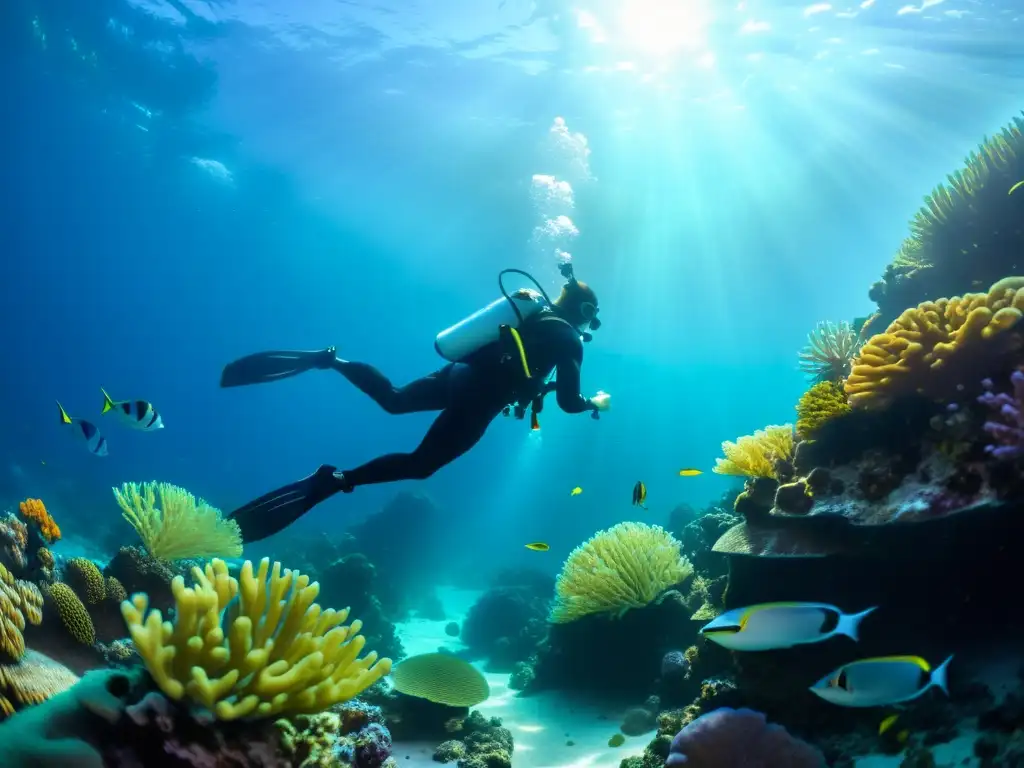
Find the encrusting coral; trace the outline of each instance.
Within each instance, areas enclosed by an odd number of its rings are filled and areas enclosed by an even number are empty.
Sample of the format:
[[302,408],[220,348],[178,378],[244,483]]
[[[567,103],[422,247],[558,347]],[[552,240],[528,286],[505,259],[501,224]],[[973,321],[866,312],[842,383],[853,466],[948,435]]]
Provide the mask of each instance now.
[[568,623],[590,614],[605,613],[620,616],[630,609],[648,605],[664,591],[685,581],[694,571],[687,558],[681,554],[679,542],[661,527],[631,522],[624,522],[596,534],[571,552],[556,581],[556,599],[548,620],[554,623]]
[[48,512],[42,500],[29,498],[19,504],[19,511],[22,517],[28,521],[36,524],[42,536],[46,542],[51,544],[61,538],[60,528]]
[[845,383],[845,391],[853,408],[868,408],[884,406],[900,395],[917,393],[934,399],[954,395],[965,381],[977,378],[979,364],[983,366],[998,355],[1021,349],[1022,343],[1018,333],[1009,333],[1024,315],[1024,277],[1007,277],[994,284],[987,293],[973,293],[925,302],[907,310],[883,332],[870,338],[862,348]]
[[831,381],[821,381],[810,388],[800,399],[796,407],[797,414],[796,433],[799,439],[806,439],[825,423],[830,420],[851,411],[842,384]]
[[750,435],[740,437],[736,442],[726,441],[721,445],[725,458],[718,458],[712,471],[719,474],[748,477],[758,477],[777,478],[777,463],[791,461],[795,448],[795,443],[792,424],[768,426]]
[[[168,483],[147,482],[142,484],[126,483],[120,488],[111,489],[123,511],[123,517],[135,528],[148,552],[155,558],[165,560],[205,557],[240,557],[243,548],[240,528],[236,522],[223,518],[220,511],[201,499],[197,500],[186,490]],[[160,498],[160,506],[156,505],[157,492]]]
[[224,561],[215,558],[204,570],[193,568],[194,587],[186,587],[180,575],[171,583],[176,605],[175,622],[164,622],[160,610],[148,611],[148,598],[140,593],[122,604],[122,613],[138,652],[157,685],[172,700],[188,699],[205,707],[221,720],[289,713],[315,713],[352,698],[391,671],[391,659],[379,659],[374,651],[358,659],[365,643],[358,619],[346,627],[347,611],[322,610],[314,601],[319,593],[318,583],[308,583],[310,578],[263,558],[256,573],[250,560],[243,563],[238,580],[231,576]]

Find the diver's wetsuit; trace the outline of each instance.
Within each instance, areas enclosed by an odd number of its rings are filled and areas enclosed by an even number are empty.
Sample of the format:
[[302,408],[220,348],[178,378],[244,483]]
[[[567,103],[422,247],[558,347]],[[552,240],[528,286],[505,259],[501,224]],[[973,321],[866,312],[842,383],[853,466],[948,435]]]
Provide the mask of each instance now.
[[[532,378],[525,381],[518,355],[510,361],[498,342],[488,345],[469,356],[464,362],[450,364],[402,387],[395,387],[384,374],[368,364],[337,360],[333,367],[390,414],[441,411],[416,449],[410,453],[387,454],[343,473],[346,490],[362,485],[426,478],[468,451],[481,439],[490,423],[510,403],[518,402],[524,405],[543,392],[555,390],[559,407],[568,414],[595,411],[594,406],[580,392],[580,372],[584,349],[578,331],[551,311],[546,310],[524,322],[519,330]],[[543,383],[553,370],[556,374],[556,383],[544,389]]]

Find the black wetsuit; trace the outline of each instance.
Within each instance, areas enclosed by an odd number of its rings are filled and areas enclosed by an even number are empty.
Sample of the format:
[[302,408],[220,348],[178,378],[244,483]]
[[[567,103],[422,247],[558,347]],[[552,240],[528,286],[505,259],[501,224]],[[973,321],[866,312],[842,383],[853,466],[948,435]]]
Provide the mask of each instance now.
[[[579,331],[551,311],[546,310],[524,322],[519,330],[531,374],[530,380],[525,378],[518,354],[510,355],[497,341],[473,353],[463,362],[450,364],[402,387],[395,387],[387,377],[372,366],[360,362],[337,361],[333,367],[390,414],[441,411],[416,449],[412,452],[387,454],[342,473],[348,490],[356,486],[410,479],[425,479],[469,450],[481,439],[492,420],[511,403],[527,404],[539,395],[554,391],[560,408],[569,414],[595,411],[594,405],[580,392],[580,372],[584,353]],[[543,382],[554,370],[556,381],[546,387]]]

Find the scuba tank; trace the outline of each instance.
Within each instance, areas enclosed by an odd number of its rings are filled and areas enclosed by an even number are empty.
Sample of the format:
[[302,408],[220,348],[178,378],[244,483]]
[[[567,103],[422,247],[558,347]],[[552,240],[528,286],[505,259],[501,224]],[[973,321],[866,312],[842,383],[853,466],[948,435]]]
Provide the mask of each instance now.
[[[459,362],[488,344],[499,341],[503,327],[518,329],[524,321],[546,307],[551,306],[551,302],[545,291],[533,277],[524,271],[516,269],[505,269],[498,274],[498,282],[502,297],[439,333],[435,340],[435,348],[439,355],[450,362]],[[505,288],[502,278],[509,273],[516,273],[524,276],[536,285],[539,292],[530,290],[517,291],[510,295]]]

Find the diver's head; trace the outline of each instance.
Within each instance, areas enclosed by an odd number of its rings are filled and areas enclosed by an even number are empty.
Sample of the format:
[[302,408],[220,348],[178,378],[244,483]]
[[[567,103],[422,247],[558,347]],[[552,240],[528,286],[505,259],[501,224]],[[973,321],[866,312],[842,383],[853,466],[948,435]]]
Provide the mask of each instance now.
[[553,303],[560,316],[582,332],[589,326],[589,330],[596,330],[600,327],[601,322],[598,317],[598,300],[594,291],[585,283],[571,279],[563,287],[559,296]]

